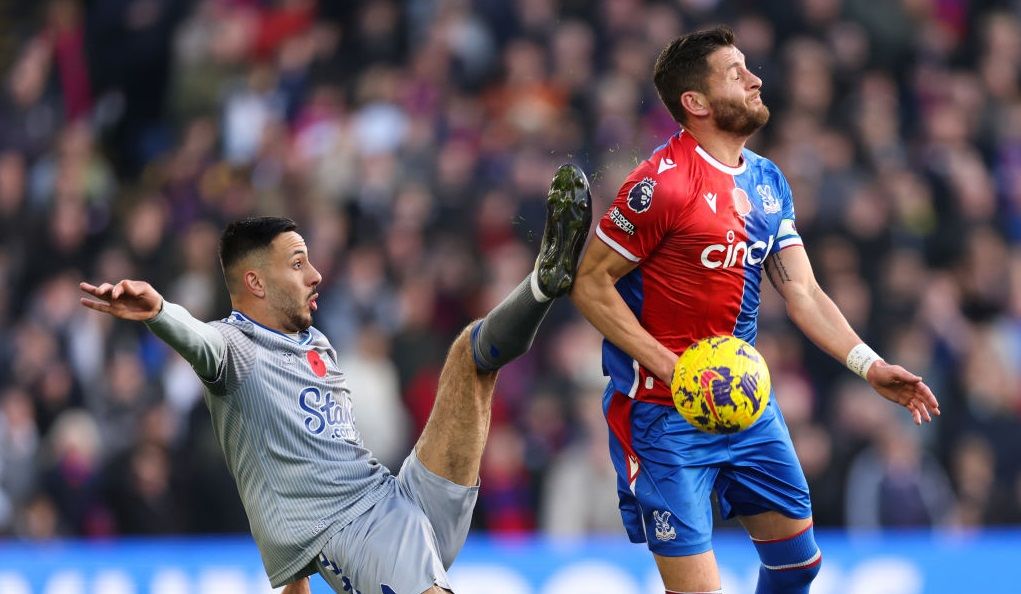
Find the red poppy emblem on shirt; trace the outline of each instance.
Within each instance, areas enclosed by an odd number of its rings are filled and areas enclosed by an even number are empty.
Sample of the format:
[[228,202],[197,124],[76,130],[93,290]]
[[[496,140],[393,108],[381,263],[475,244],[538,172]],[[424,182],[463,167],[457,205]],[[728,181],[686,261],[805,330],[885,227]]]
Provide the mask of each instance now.
[[326,374],[326,366],[318,352],[314,350],[309,350],[306,354],[307,359],[314,374],[318,377],[324,377]]
[[748,215],[752,210],[752,206],[747,193],[741,187],[735,187],[732,191],[733,204],[736,211],[739,216],[744,217]]

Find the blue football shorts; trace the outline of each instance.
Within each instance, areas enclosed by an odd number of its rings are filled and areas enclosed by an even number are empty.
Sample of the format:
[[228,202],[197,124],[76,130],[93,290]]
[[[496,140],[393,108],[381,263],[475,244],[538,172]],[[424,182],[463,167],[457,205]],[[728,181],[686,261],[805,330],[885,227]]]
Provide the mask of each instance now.
[[611,384],[604,395],[603,407],[609,427],[610,454],[618,476],[619,507],[623,522],[631,541],[636,543],[647,542],[650,550],[661,556],[686,556],[711,550],[712,512],[710,497],[715,490],[723,518],[775,511],[791,518],[802,519],[811,517],[811,505],[807,482],[795,453],[786,425],[773,397],[760,418],[748,429],[735,434],[719,435],[701,432],[686,421],[672,406],[636,401],[613,389]]

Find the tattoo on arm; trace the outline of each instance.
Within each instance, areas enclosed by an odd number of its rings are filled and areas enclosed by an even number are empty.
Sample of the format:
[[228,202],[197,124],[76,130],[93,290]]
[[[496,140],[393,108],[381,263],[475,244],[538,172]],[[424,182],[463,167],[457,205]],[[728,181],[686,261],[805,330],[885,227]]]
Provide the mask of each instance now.
[[782,261],[780,254],[776,253],[769,257],[765,263],[765,268],[769,279],[772,285],[779,291],[781,285],[791,281],[790,276]]
[[767,277],[774,289],[779,290],[777,283],[774,277],[773,267],[770,265],[770,261],[767,259],[764,263],[764,268],[766,272]]

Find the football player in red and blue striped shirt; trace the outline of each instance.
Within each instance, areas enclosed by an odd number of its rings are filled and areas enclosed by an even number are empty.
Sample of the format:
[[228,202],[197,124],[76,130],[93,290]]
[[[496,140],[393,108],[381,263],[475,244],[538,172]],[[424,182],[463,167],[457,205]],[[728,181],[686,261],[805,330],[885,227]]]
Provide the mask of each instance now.
[[729,28],[720,27],[679,37],[663,51],[656,62],[654,80],[661,98],[682,129],[631,172],[599,226],[581,265],[571,296],[578,308],[605,336],[603,367],[610,380],[603,402],[610,430],[610,453],[617,471],[621,515],[632,542],[648,542],[668,593],[721,592],[720,576],[712,553],[710,492],[715,491],[724,517],[738,517],[755,543],[762,563],[757,594],[806,594],[822,560],[814,540],[808,486],[774,397],[763,414],[748,430],[728,435],[703,434],[685,421],[674,409],[669,385],[679,353],[701,337],[732,334],[754,345],[763,271],[785,300],[790,319],[818,346],[866,379],[880,395],[907,408],[918,425],[940,411],[935,396],[919,377],[886,362],[864,344],[815,279],[796,226],[791,189],[777,165],[745,148],[746,139],[768,121],[769,111],[760,98],[761,80],[749,70]]

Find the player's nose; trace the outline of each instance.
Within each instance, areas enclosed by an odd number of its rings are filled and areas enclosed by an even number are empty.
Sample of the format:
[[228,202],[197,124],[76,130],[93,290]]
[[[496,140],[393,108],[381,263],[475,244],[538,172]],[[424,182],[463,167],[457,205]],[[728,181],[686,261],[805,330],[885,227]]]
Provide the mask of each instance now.
[[309,280],[310,285],[314,287],[320,283],[322,279],[321,275],[317,269],[310,265],[309,268],[311,272],[311,276]]
[[750,88],[753,90],[758,90],[762,85],[762,79],[760,78],[750,71],[748,71],[748,79],[750,83]]

